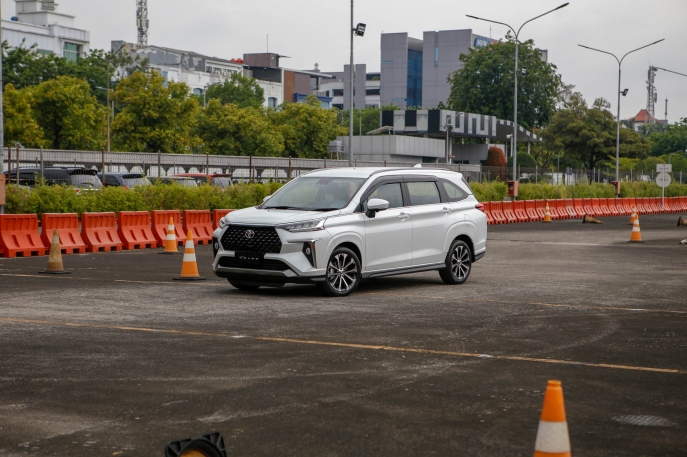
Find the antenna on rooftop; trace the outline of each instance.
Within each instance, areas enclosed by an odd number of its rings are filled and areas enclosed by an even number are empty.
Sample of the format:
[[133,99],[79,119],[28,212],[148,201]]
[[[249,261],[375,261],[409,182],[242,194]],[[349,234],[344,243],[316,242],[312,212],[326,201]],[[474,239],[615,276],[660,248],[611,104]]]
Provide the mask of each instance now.
[[148,13],[147,0],[137,0],[137,17],[138,39],[138,47],[144,47],[148,45],[148,30],[149,26]]

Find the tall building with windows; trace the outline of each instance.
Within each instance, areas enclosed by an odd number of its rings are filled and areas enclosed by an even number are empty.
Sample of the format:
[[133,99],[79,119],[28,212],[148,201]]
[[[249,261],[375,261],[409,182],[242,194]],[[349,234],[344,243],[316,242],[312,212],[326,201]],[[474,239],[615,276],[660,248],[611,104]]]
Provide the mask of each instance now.
[[[356,109],[361,109],[367,107],[380,107],[380,73],[376,72],[368,73],[366,64],[356,64],[354,67],[354,105]],[[332,107],[344,110],[349,110],[351,102],[350,91],[350,65],[344,65],[344,72],[328,72],[329,77],[322,79],[317,90],[320,94],[333,97],[332,103]]]
[[393,104],[403,109],[410,107],[436,108],[440,102],[446,103],[450,94],[450,86],[447,80],[452,73],[462,68],[462,64],[459,59],[461,54],[467,54],[471,47],[487,46],[495,40],[472,33],[472,29],[436,31],[424,31],[422,40],[409,37],[407,33],[389,33],[381,35],[381,105]]
[[52,0],[15,0],[15,13],[10,20],[2,20],[2,38],[12,47],[34,48],[39,52],[45,54],[53,54],[74,61],[90,51],[90,32],[85,30],[74,27],[75,17],[58,11],[58,5]]

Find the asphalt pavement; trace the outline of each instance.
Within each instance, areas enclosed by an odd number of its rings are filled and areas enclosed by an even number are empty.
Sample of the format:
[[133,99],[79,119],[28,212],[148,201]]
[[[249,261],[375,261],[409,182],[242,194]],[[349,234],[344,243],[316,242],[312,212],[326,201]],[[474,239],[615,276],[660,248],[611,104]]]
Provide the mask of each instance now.
[[210,246],[197,247],[199,271],[208,281],[182,284],[171,280],[181,269],[181,256],[162,256],[155,250],[63,256],[69,276],[41,276],[48,257],[0,259],[0,456],[162,456],[166,442],[215,431],[223,433],[229,455],[343,456],[392,455],[532,456],[546,381],[562,380],[573,456],[687,456],[687,246],[678,243],[687,237],[687,227],[676,227],[677,215],[641,216],[643,244],[630,244],[629,217],[603,218],[604,225],[581,224],[581,220],[490,226],[486,257],[475,264],[467,284],[447,287],[434,272],[369,280],[350,298],[324,298],[315,287],[296,285],[247,293],[212,275]]

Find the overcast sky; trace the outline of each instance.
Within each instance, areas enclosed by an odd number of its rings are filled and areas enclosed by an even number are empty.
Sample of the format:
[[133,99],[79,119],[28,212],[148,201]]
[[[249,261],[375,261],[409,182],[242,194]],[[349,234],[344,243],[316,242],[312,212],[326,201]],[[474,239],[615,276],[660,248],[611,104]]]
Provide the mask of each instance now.
[[[650,64],[687,74],[687,0],[571,0],[568,7],[532,22],[523,29],[520,39],[534,39],[538,47],[549,50],[549,60],[556,65],[565,82],[575,85],[590,103],[599,96],[608,99],[616,110],[617,64],[613,57],[579,48],[578,43],[620,54],[662,38],[664,42],[628,56],[623,65],[622,88],[629,88],[629,95],[621,100],[621,117],[630,118],[646,105],[646,85],[647,71]],[[316,61],[323,71],[340,71],[349,59],[350,0],[149,0],[150,44],[189,50],[225,58],[241,57],[243,53],[265,52],[269,33],[269,51],[291,56],[281,64],[288,68],[312,69]],[[477,34],[499,38],[505,36],[506,28],[471,19],[464,15],[469,14],[509,23],[516,28],[524,21],[559,5],[562,0],[356,0],[355,21],[368,23],[365,37],[356,39],[356,62],[368,64],[368,71],[378,71],[380,66],[380,33],[385,32],[409,32],[411,37],[422,38],[422,31],[472,28]],[[76,26],[91,31],[91,47],[109,49],[110,40],[136,41],[136,0],[58,0],[61,12],[76,15]],[[657,117],[663,120],[665,97],[669,99],[668,118],[671,123],[687,116],[687,77],[659,71],[656,78],[658,92]],[[2,0],[3,19],[8,19],[14,11],[13,0]]]

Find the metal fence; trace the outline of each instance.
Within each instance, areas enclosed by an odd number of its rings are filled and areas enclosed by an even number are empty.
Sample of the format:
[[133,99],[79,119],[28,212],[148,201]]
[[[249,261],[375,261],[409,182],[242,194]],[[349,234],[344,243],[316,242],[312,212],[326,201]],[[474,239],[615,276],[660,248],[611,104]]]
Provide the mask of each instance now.
[[[562,169],[550,168],[546,169],[538,168],[518,168],[518,175],[521,183],[527,182],[536,183],[542,182],[560,185],[569,185],[595,183],[610,183],[615,180],[615,168],[577,169],[570,168]],[[619,177],[621,182],[655,182],[656,170],[619,170]],[[483,166],[481,180],[485,181],[504,180],[513,180],[513,167],[501,167]],[[683,173],[680,171],[672,173],[673,182],[683,184]],[[687,173],[684,178],[687,182]]]
[[[104,170],[106,174],[113,173],[141,173],[151,178],[165,177],[182,174],[229,174],[236,182],[257,182],[286,181],[314,169],[348,167],[348,160],[312,159],[304,159],[273,157],[202,155],[194,155],[154,153],[130,153],[95,151],[74,151],[39,149],[7,148],[3,154],[1,171],[31,168],[62,167],[68,168],[81,167],[96,169],[100,173]],[[463,173],[468,180],[481,180],[481,165],[422,163],[423,168],[446,168]],[[385,161],[381,162],[355,161],[354,167],[411,167],[415,164]]]

